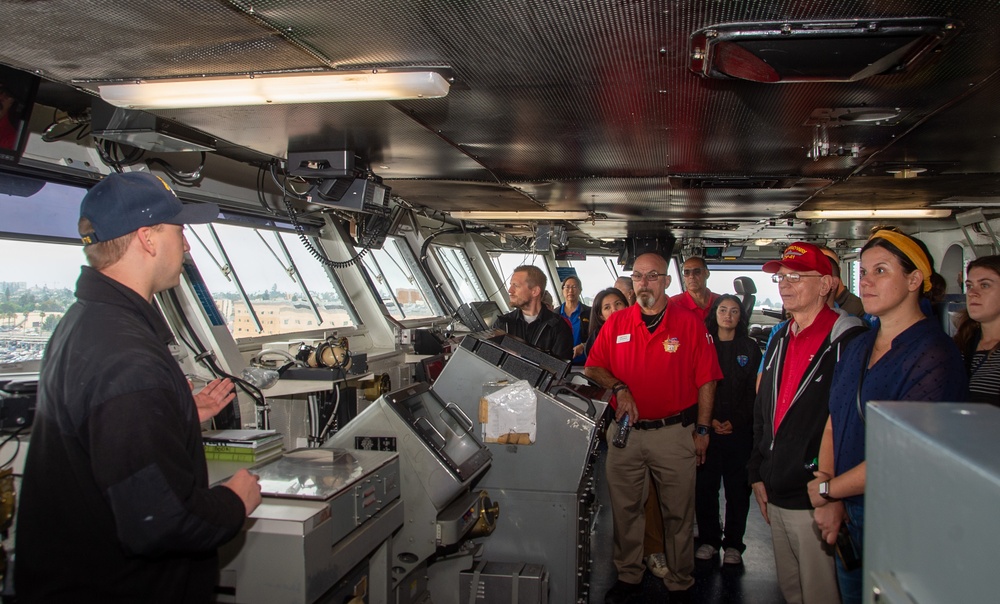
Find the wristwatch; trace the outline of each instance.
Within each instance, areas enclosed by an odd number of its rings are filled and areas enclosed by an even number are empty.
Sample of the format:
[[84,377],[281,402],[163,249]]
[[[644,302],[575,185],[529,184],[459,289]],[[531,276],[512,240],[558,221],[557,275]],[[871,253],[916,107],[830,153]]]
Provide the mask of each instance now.
[[696,434],[700,436],[705,436],[709,435],[710,427],[711,426],[700,424],[696,426]]
[[824,481],[818,484],[818,492],[821,497],[828,501],[838,501],[840,500],[830,495],[830,481]]

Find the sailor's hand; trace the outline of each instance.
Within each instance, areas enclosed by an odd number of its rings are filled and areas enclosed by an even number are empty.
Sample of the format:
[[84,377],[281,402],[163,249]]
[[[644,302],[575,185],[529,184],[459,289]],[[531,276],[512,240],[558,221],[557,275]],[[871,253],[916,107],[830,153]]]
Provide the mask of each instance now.
[[245,512],[248,516],[261,502],[261,489],[259,483],[259,476],[250,473],[247,469],[240,469],[226,482],[222,485],[233,491],[242,501],[245,507]]
[[199,422],[204,422],[212,418],[235,398],[234,386],[231,380],[227,378],[225,379],[216,379],[206,385],[200,392],[193,394],[198,412],[199,418]]

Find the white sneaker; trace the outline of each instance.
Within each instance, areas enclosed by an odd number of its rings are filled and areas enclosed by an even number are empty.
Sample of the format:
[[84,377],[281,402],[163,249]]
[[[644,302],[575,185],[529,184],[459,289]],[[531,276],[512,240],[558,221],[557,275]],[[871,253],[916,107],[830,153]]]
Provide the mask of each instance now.
[[665,578],[668,573],[668,569],[664,553],[654,553],[647,557],[645,561],[646,566],[653,575],[661,579]]
[[737,550],[733,548],[728,548],[724,550],[723,560],[723,564],[728,565],[742,565],[743,561],[741,553]]
[[715,547],[709,544],[702,544],[697,550],[695,554],[695,558],[702,560],[709,560],[716,556],[719,550]]

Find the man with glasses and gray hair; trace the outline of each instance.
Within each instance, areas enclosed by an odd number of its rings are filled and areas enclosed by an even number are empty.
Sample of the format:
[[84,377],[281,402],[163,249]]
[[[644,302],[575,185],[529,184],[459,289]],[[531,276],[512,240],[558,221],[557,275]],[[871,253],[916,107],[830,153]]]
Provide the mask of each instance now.
[[787,247],[781,259],[765,263],[761,270],[774,275],[785,309],[792,318],[776,330],[765,355],[754,411],[754,442],[748,469],[750,482],[763,517],[770,525],[779,586],[787,604],[836,604],[840,602],[832,548],[823,541],[814,520],[807,485],[813,478],[823,432],[829,415],[828,403],[830,383],[841,352],[848,342],[865,329],[862,320],[828,306],[827,299],[834,285],[831,264],[818,247],[810,243],[796,242]]
[[706,320],[711,309],[719,295],[710,291],[707,286],[707,280],[710,274],[707,264],[704,258],[697,256],[691,256],[683,263],[682,273],[685,291],[671,297],[670,302],[680,305],[694,312],[702,321]]
[[694,313],[668,301],[665,291],[670,282],[665,258],[649,252],[636,258],[632,278],[639,303],[611,315],[600,331],[588,357],[585,374],[614,393],[615,420],[608,432],[615,434],[626,420],[633,428],[624,445],[609,447],[606,469],[613,514],[614,536],[614,561],[619,579],[606,596],[606,602],[613,604],[628,602],[640,594],[643,571],[644,506],[646,477],[649,473],[660,496],[667,570],[664,581],[673,602],[690,601],[690,588],[694,585],[693,526],[696,465],[703,463],[708,444],[716,380],[722,378],[715,349],[703,322]]

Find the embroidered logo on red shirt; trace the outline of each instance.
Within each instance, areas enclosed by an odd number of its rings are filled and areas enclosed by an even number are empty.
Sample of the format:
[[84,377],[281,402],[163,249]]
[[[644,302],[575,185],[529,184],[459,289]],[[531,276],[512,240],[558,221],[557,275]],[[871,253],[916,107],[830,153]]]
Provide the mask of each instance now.
[[664,350],[669,353],[673,353],[677,352],[680,344],[679,339],[675,337],[671,337],[663,341]]

